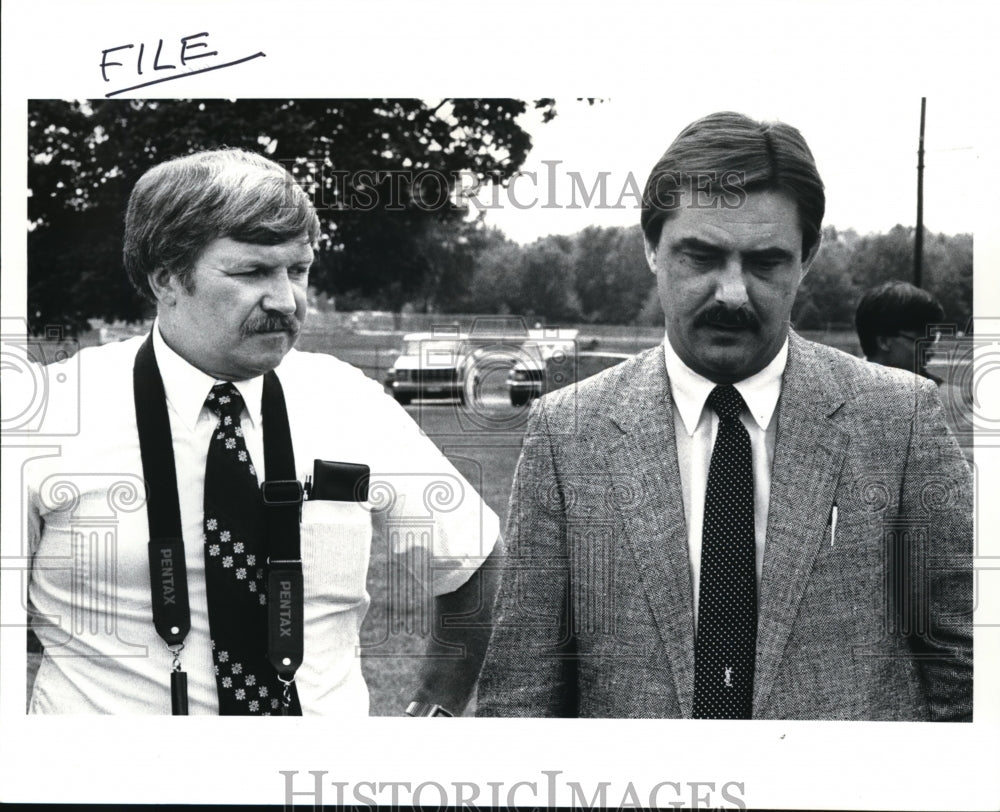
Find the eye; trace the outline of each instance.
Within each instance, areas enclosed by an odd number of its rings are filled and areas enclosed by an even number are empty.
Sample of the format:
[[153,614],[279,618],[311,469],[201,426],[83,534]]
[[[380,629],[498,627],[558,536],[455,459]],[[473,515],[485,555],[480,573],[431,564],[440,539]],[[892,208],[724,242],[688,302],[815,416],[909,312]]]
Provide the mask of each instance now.
[[719,255],[715,253],[695,250],[688,250],[684,252],[684,256],[687,262],[694,267],[700,269],[708,269],[716,266],[719,261]]
[[746,264],[749,270],[758,273],[769,273],[783,266],[785,262],[784,257],[772,256],[762,256],[760,257],[752,257],[747,260]]

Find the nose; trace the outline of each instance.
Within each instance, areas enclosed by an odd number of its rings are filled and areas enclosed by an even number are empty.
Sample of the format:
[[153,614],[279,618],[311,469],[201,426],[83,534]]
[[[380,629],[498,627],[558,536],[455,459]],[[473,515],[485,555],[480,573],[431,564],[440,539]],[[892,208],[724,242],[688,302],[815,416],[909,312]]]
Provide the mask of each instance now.
[[262,300],[262,306],[265,311],[274,311],[289,315],[296,312],[296,299],[294,293],[294,287],[289,276],[287,268],[281,268],[268,275],[268,284]]
[[715,300],[731,309],[736,309],[748,304],[748,295],[740,257],[733,257],[726,262],[717,279],[715,294]]

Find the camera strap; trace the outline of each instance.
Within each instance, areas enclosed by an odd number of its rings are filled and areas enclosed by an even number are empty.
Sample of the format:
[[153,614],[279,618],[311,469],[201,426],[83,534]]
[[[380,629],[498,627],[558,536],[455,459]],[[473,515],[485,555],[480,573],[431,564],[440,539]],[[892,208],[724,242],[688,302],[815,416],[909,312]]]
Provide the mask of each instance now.
[[263,377],[262,418],[264,434],[265,480],[261,486],[267,525],[268,575],[268,657],[284,686],[283,711],[287,714],[291,701],[291,685],[297,668],[301,665],[304,649],[304,588],[300,544],[300,523],[304,491],[301,482],[296,479],[293,449],[284,395],[279,379],[272,369]]
[[152,344],[152,332],[137,353],[133,369],[133,392],[143,471],[147,494],[146,506],[150,540],[148,546],[153,619],[156,630],[174,656],[171,678],[172,715],[188,715],[187,674],[181,670],[180,656],[190,624],[186,568],[172,438],[164,388]]
[[[186,674],[181,670],[179,656],[191,624],[175,462],[165,392],[150,335],[138,350],[133,371],[133,388],[144,480],[147,486],[147,515],[150,535],[149,556],[154,627],[175,657],[171,679],[173,715],[187,715]],[[284,686],[283,711],[289,712],[293,677],[304,656],[304,593],[300,546],[300,523],[303,489],[295,474],[295,464],[286,406],[280,381],[273,370],[264,375],[261,405],[266,479],[260,487],[265,508],[268,594],[268,657]]]

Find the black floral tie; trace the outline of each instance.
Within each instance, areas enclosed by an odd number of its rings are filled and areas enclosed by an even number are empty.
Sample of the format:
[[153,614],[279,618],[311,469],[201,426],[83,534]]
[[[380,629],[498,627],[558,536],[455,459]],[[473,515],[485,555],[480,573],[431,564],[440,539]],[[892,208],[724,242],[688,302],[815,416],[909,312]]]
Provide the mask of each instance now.
[[755,568],[753,477],[749,434],[738,418],[745,402],[733,386],[715,386],[707,401],[720,418],[708,476],[704,514],[697,635],[695,649],[695,682],[693,714],[695,718],[751,719],[757,624],[757,594]]
[[[266,655],[266,591],[264,537],[265,519],[256,472],[245,442],[241,425],[243,399],[232,383],[217,383],[206,399],[206,406],[220,418],[210,442],[206,466],[204,512],[206,583],[213,654],[221,715],[268,715],[280,709],[283,687]],[[301,713],[293,685],[291,713]]]

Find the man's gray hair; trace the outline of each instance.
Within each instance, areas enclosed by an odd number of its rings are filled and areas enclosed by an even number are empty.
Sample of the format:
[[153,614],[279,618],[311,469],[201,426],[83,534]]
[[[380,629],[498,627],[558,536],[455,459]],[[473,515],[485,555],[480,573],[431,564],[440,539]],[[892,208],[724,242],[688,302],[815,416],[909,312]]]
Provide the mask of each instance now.
[[283,166],[258,154],[240,149],[223,149],[201,152],[167,161],[148,170],[135,185],[130,196],[126,215],[123,257],[126,271],[134,287],[148,300],[155,300],[149,282],[149,275],[164,268],[190,289],[190,276],[198,257],[211,241],[225,237],[252,244],[275,245],[300,237],[316,247],[320,234],[320,223],[309,197]]

